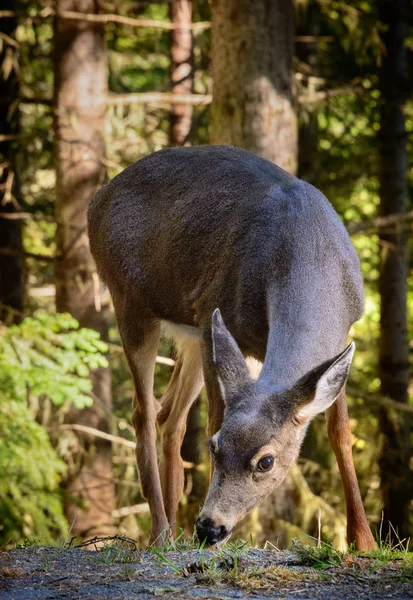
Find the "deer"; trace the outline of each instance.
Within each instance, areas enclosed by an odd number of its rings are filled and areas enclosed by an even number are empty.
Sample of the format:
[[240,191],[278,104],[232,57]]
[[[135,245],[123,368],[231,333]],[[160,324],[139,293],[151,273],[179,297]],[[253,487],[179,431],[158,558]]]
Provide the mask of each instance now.
[[[209,490],[195,526],[199,540],[213,546],[227,541],[237,523],[281,483],[296,460],[310,420],[326,411],[329,440],[337,460],[345,494],[347,517],[347,539],[360,550],[370,550],[375,544],[366,518],[354,465],[345,387],[355,346],[347,343],[350,327],[364,312],[364,295],[359,260],[346,229],[330,203],[319,190],[268,161],[245,150],[230,146],[207,145],[164,149],[138,160],[101,188],[91,200],[87,215],[90,246],[99,276],[110,290],[121,340],[134,381],[133,422],[137,440],[136,455],[142,493],[151,510],[153,541],[175,528],[178,503],[183,492],[184,473],[181,449],[189,410],[205,384],[208,400],[208,435],[213,467]],[[154,371],[160,335],[173,338],[177,358],[167,391],[159,402],[153,397]],[[252,379],[245,359],[250,356],[263,364],[258,379]],[[157,453],[157,428],[161,437],[159,465]]]

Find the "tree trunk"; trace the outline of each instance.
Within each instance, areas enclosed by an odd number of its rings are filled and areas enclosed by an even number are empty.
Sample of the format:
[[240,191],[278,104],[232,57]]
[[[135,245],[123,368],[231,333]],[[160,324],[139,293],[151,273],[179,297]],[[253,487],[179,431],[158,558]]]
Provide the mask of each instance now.
[[[172,91],[178,94],[188,94],[192,92],[193,86],[192,54],[193,50],[192,46],[193,40],[192,31],[190,27],[192,23],[192,0],[173,0],[170,5],[170,16],[172,23],[180,27],[171,31],[171,69]],[[170,146],[181,146],[189,144],[189,138],[191,130],[193,107],[188,104],[172,104],[170,118]]]
[[[20,194],[16,161],[15,162],[18,141],[4,140],[0,142],[0,319],[8,324],[19,321],[21,312],[23,308],[24,290],[24,281],[23,276],[24,268],[21,221],[9,218],[16,209],[20,200]],[[5,136],[17,134],[19,129],[19,115],[16,101],[19,90],[17,48],[5,40],[1,40],[0,47],[0,134]],[[17,17],[0,19],[0,31],[11,39],[16,39]],[[17,12],[17,0],[3,0],[2,9]]]
[[[103,25],[58,17],[62,11],[74,11],[88,13],[98,13],[98,4],[93,0],[58,0],[56,4],[55,37],[55,74],[54,123],[55,129],[57,252],[59,257],[55,271],[57,310],[70,312],[83,326],[97,330],[103,338],[107,337],[107,307],[100,307],[99,283],[89,249],[86,225],[86,212],[89,200],[105,180],[106,175],[104,166],[105,146],[104,138],[107,92],[107,59]],[[76,457],[79,467],[66,488],[68,496],[66,513],[74,535],[90,536],[112,532],[115,492],[112,477],[111,447],[107,441],[81,438],[83,453]],[[94,394],[96,398],[92,407],[81,411],[71,409],[66,421],[79,423],[107,431],[111,405],[110,372],[99,368],[92,376]]]
[[294,44],[294,9],[293,0],[212,0],[212,74],[214,85],[211,112],[211,143],[231,144],[251,151],[260,156],[274,162],[291,173],[296,173],[297,155],[297,131],[292,74],[292,63]]
[[[384,26],[381,35],[385,49],[380,70],[379,82],[381,97],[380,111],[381,127],[379,134],[380,160],[380,212],[383,216],[393,213],[403,213],[407,211],[407,168],[406,135],[403,107],[406,97],[406,60],[405,41],[408,0],[379,0],[379,19]],[[408,386],[409,372],[406,305],[408,268],[407,241],[408,237],[407,226],[400,224],[393,232],[380,232],[381,258],[381,270],[379,288],[381,300],[381,321],[379,355],[379,371],[382,394],[402,403],[408,403]],[[382,407],[380,417],[380,425],[383,436],[383,446],[380,463],[381,481],[384,506],[384,521],[383,534],[388,535],[388,521],[399,531],[400,537],[409,537],[413,532],[412,525],[409,521],[408,514],[409,503],[412,497],[412,473],[409,467],[412,451],[409,439],[412,420],[409,414]]]
[[[315,91],[309,82],[311,81],[310,77],[317,77],[319,73],[319,62],[318,49],[319,43],[317,38],[320,34],[320,6],[317,0],[309,0],[302,8],[301,18],[297,22],[296,32],[297,36],[311,36],[311,41],[297,41],[296,46],[296,56],[300,62],[299,69],[307,80],[307,88],[309,93]],[[298,176],[311,184],[315,185],[316,175],[316,155],[318,147],[318,110],[314,107],[308,107],[304,105],[301,109],[298,138]]]

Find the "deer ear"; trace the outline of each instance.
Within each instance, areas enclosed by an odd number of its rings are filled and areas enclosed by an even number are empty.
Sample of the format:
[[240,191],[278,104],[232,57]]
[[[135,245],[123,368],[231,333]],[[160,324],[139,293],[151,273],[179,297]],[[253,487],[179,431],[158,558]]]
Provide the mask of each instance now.
[[318,414],[323,412],[333,404],[342,388],[346,382],[349,372],[355,348],[353,341],[341,354],[317,367],[302,378],[295,386],[298,397],[301,398],[296,414],[297,420],[301,422],[308,422]]
[[225,403],[238,393],[245,384],[252,380],[245,360],[237,344],[225,325],[218,307],[212,315],[212,338],[213,360],[215,366],[222,395]]

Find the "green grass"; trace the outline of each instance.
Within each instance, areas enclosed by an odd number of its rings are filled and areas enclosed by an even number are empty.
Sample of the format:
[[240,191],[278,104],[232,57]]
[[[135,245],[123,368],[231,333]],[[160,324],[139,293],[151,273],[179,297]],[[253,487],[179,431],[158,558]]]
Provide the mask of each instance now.
[[191,537],[185,537],[185,531],[180,527],[179,534],[175,537],[171,536],[169,530],[166,530],[161,534],[160,539],[156,540],[156,545],[152,545],[147,549],[152,552],[154,547],[159,551],[164,552],[181,551],[194,550],[198,549],[199,545],[196,533],[195,527]]
[[400,540],[395,531],[396,537],[396,541],[392,541],[392,536],[390,535],[383,541],[378,541],[375,549],[363,555],[373,560],[370,569],[371,573],[391,564],[393,567],[399,571],[401,577],[409,579],[413,579],[413,552],[409,551],[410,543],[410,539],[406,539]]
[[15,549],[21,549],[30,547],[34,546],[38,546],[42,543],[42,538],[38,538],[35,537],[31,538],[24,538],[21,542],[17,542],[15,547],[17,548]]
[[351,547],[347,553],[337,552],[329,542],[319,542],[317,546],[303,544],[297,540],[293,540],[293,549],[298,556],[302,565],[312,567],[319,570],[324,570],[341,567],[351,570],[353,574],[362,572],[370,574],[391,567],[392,571],[392,578],[408,581],[413,580],[413,552],[409,551],[409,540],[399,540],[392,542],[390,536],[384,541],[378,541],[376,548],[368,552],[360,552]]
[[181,574],[182,570],[178,565],[165,556],[165,554],[158,549],[154,547],[150,549],[152,550],[151,551],[160,561],[168,566],[172,569],[175,574]]
[[219,584],[231,585],[248,591],[257,590],[269,590],[280,582],[312,581],[319,577],[315,571],[307,572],[292,569],[288,567],[275,565],[258,566],[248,563],[248,552],[252,547],[245,541],[240,539],[230,542],[221,548],[212,551],[209,560],[205,560],[203,553],[203,548],[200,548],[200,561],[188,566],[182,573],[187,576],[191,573],[197,573],[197,581],[206,585],[215,586]]
[[117,576],[121,579],[126,579],[130,581],[131,581],[137,577],[137,571],[135,567],[134,567],[130,564],[123,564],[121,568],[119,570]]
[[96,564],[102,564],[135,563],[140,562],[141,556],[137,548],[137,544],[132,540],[119,536],[104,538],[102,547],[96,549],[94,555],[89,557],[90,560]]
[[305,572],[291,569],[289,567],[274,565],[263,567],[261,566],[257,567],[253,566],[235,571],[229,572],[225,582],[249,591],[260,590],[268,590],[277,586],[281,583],[292,582],[291,583],[304,581],[309,582],[315,581],[319,578],[319,574],[315,572]]
[[329,541],[324,542],[320,541],[319,545],[307,545],[295,539],[292,542],[292,549],[298,556],[302,565],[312,567],[316,569],[327,569],[342,564],[345,555],[343,553],[336,550]]

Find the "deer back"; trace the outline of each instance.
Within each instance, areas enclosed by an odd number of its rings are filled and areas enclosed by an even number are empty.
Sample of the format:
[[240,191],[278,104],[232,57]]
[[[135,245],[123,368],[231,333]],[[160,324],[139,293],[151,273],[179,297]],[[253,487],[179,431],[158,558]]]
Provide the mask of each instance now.
[[342,346],[351,324],[362,314],[363,292],[358,258],[345,229],[329,202],[315,187],[292,176],[273,164],[244,150],[220,145],[161,150],[133,164],[100,190],[91,203],[88,216],[91,248],[101,277],[122,294],[137,288],[155,317],[184,325],[199,326],[210,323],[213,310],[219,306],[229,329],[243,352],[264,360],[271,329],[280,342],[289,340],[289,331],[295,328],[310,336],[317,335],[320,348],[311,361],[315,364],[334,355]]

